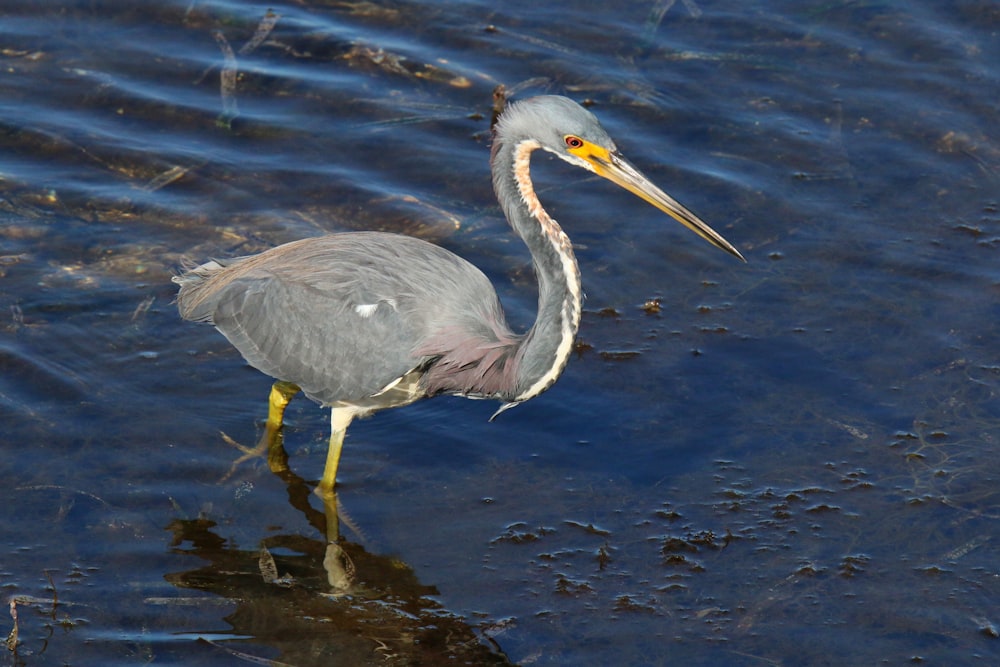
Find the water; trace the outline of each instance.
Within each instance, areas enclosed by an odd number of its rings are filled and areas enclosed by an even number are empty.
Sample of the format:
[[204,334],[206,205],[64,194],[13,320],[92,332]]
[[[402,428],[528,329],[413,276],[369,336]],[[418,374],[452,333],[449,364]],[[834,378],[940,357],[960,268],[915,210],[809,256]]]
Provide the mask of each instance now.
[[[400,3],[64,2],[7,6],[0,24],[0,287],[0,376],[5,520],[0,585],[17,614],[19,644],[9,664],[415,664],[831,664],[995,664],[1000,656],[997,459],[1000,419],[997,321],[1000,155],[995,136],[999,13],[993,2],[684,3]],[[333,595],[323,564],[322,507],[310,491],[322,468],[328,419],[306,400],[291,404],[285,438],[293,474],[278,477],[250,462],[222,481],[238,453],[224,438],[251,445],[260,434],[269,379],[247,367],[216,331],[179,321],[169,278],[186,261],[243,254],[325,231],[384,229],[426,237],[475,262],[495,281],[513,324],[530,325],[534,304],[530,262],[493,203],[487,165],[491,90],[501,82],[519,97],[550,91],[587,101],[633,162],[737,245],[750,261],[742,266],[613,186],[540,156],[532,168],[543,201],[574,239],[587,293],[579,353],[552,391],[488,424],[494,404],[438,398],[352,425],[340,471],[343,549],[358,571],[351,595]],[[223,52],[218,31],[238,62],[235,87],[222,95]]]

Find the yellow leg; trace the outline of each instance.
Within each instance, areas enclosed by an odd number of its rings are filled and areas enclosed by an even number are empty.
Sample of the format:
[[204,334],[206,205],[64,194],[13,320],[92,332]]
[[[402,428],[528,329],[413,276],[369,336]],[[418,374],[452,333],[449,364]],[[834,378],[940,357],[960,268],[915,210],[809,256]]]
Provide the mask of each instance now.
[[269,469],[275,473],[288,471],[288,457],[283,445],[283,438],[281,434],[284,412],[289,402],[301,389],[293,383],[282,381],[276,381],[272,386],[269,398],[269,408],[265,430],[256,449],[262,454],[266,450]]
[[269,398],[269,410],[267,422],[268,427],[278,428],[282,425],[284,412],[291,399],[301,390],[298,386],[292,383],[283,381],[276,381],[272,386]]
[[242,463],[253,458],[266,456],[270,470],[276,473],[287,471],[287,454],[283,448],[281,432],[284,412],[289,402],[300,390],[298,386],[288,382],[277,381],[272,386],[269,398],[269,410],[264,432],[255,447],[249,447],[239,444],[224,434],[224,439],[244,453],[232,465],[230,469],[221,481],[226,481],[233,475],[237,467]]
[[327,457],[323,476],[316,491],[322,496],[332,495],[336,482],[337,471],[345,434],[348,426],[357,412],[350,407],[334,407],[331,411],[331,432]]

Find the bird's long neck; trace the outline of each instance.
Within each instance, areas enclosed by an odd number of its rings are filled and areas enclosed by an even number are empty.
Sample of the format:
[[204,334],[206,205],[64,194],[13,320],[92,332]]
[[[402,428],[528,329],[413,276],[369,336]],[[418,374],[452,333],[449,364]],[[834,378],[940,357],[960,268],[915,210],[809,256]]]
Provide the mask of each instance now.
[[493,147],[492,164],[494,188],[504,212],[513,229],[524,241],[530,250],[538,283],[538,309],[535,322],[519,345],[516,368],[517,392],[510,400],[521,401],[534,397],[551,386],[561,373],[570,356],[581,318],[582,292],[579,268],[569,239],[558,224],[543,209],[534,191],[529,173],[530,154],[541,145],[531,138],[504,139],[497,136]]

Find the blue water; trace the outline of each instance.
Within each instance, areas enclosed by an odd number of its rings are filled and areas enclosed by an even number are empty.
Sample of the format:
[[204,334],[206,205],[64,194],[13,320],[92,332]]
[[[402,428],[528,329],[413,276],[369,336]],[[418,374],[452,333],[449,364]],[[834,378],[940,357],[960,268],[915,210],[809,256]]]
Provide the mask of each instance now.
[[[18,619],[18,645],[9,664],[396,664],[695,665],[996,664],[1000,658],[998,457],[1000,160],[995,128],[1000,50],[996,3],[866,2],[247,3],[29,2],[0,14],[0,471],[5,515],[0,584]],[[531,325],[535,296],[529,258],[494,204],[488,170],[491,94],[502,83],[515,98],[554,92],[588,103],[631,161],[740,248],[749,261],[741,265],[615,186],[542,155],[531,171],[544,204],[573,237],[587,295],[577,354],[551,391],[489,423],[495,404],[438,398],[356,422],[347,438],[338,483],[344,549],[358,574],[349,595],[337,594],[326,578],[322,505],[309,491],[322,472],[327,413],[300,397],[289,408],[284,440],[293,474],[279,477],[252,461],[221,481],[239,453],[225,439],[248,445],[259,438],[270,379],[248,367],[216,331],[179,320],[170,279],[185,262],[246,254],[321,232],[380,229],[425,237],[474,262],[493,280],[514,325]],[[216,31],[236,54],[236,86],[222,91],[223,52]]]

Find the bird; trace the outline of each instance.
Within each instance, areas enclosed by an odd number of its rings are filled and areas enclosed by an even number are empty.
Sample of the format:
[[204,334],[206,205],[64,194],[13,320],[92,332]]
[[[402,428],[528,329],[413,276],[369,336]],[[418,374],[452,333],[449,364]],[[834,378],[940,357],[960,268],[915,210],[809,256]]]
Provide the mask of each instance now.
[[538,287],[537,317],[528,331],[518,334],[509,327],[494,286],[479,268],[440,246],[408,235],[370,231],[342,232],[288,242],[254,255],[205,262],[172,278],[180,286],[176,301],[183,320],[213,324],[253,367],[275,379],[270,394],[267,430],[279,431],[286,405],[299,391],[330,410],[331,432],[324,471],[315,491],[333,495],[345,432],[353,419],[429,397],[447,395],[500,400],[501,406],[493,416],[540,395],[554,384],[568,363],[580,323],[583,298],[580,270],[569,237],[540,204],[530,176],[530,157],[538,148],[604,178],[645,200],[717,247],[745,262],[743,255],[710,226],[655,185],[625,158],[593,113],[566,96],[544,95],[507,103],[493,129],[490,162],[494,192],[510,226],[529,248]]

